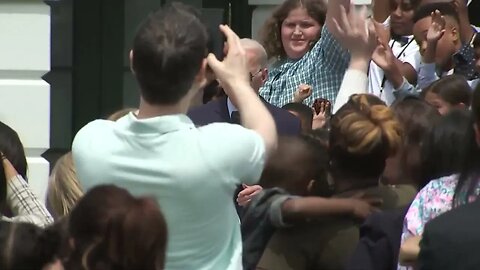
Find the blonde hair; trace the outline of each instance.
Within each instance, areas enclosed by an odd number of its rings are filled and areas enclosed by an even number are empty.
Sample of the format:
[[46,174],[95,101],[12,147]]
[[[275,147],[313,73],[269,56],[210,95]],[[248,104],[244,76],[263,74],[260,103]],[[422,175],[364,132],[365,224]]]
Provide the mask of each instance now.
[[[402,131],[400,123],[396,119],[394,113],[381,100],[374,96],[362,94],[363,95],[353,95],[350,99],[333,117],[331,122],[330,151],[331,157],[343,165],[347,165],[350,169],[357,166],[371,177],[382,172],[385,165],[385,159],[398,151],[402,143]],[[369,168],[361,168],[366,166]]]
[[48,190],[48,201],[54,213],[55,217],[59,218],[68,215],[78,201],[83,195],[83,191],[79,183],[73,161],[72,155],[71,151],[60,158],[55,165],[50,176],[50,180]]

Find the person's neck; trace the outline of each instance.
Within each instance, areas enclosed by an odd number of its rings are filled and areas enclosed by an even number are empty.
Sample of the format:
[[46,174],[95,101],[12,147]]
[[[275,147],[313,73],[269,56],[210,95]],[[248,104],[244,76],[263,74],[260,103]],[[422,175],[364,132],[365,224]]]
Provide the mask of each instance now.
[[379,182],[378,178],[371,178],[367,179],[354,177],[343,177],[336,180],[335,179],[334,189],[334,193],[337,194],[350,191],[359,189],[363,189],[371,187],[373,187],[379,184]]
[[182,100],[175,104],[171,105],[157,105],[151,104],[146,101],[141,97],[140,102],[139,108],[137,116],[138,119],[144,119],[162,116],[180,114],[186,114],[190,105],[190,99],[183,98]]
[[443,71],[447,72],[454,68],[455,68],[454,61],[454,57],[452,56],[458,52],[459,52],[462,47],[462,46],[461,42],[457,42],[455,45],[455,50],[451,55],[451,56],[448,61],[444,66]]

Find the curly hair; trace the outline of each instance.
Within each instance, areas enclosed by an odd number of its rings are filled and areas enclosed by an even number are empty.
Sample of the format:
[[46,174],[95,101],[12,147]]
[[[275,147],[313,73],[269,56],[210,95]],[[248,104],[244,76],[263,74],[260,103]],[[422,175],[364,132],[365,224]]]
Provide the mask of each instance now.
[[331,119],[330,142],[330,147],[329,151],[331,163],[332,172],[334,172],[356,177],[365,178],[379,177],[383,171],[387,157],[395,154],[402,144],[402,131],[401,126],[393,113],[381,100],[374,96],[362,94],[364,95],[353,95],[350,99]]
[[[321,0],[285,0],[273,13],[267,20],[260,31],[260,39],[262,44],[265,48],[268,55],[269,59],[282,58],[286,56],[281,37],[281,27],[283,22],[288,16],[291,11],[297,8],[302,7],[306,9],[309,16],[310,16],[322,26],[325,22],[326,18],[326,12],[327,8],[325,2]],[[318,37],[320,37],[320,32]]]

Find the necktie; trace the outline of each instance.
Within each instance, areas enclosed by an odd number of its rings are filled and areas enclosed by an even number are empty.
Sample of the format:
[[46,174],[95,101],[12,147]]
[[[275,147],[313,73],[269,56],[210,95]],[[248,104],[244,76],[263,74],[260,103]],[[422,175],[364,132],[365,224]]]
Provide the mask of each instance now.
[[240,124],[240,115],[238,111],[233,111],[231,114],[231,123],[236,124]]

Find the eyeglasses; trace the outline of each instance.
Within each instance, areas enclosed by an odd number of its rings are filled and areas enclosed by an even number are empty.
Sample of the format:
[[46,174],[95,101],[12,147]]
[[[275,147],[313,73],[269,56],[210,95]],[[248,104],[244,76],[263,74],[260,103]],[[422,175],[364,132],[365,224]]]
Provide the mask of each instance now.
[[261,68],[260,70],[253,74],[251,73],[249,73],[250,77],[250,81],[252,81],[254,77],[256,77],[260,72],[261,74],[262,70]]

